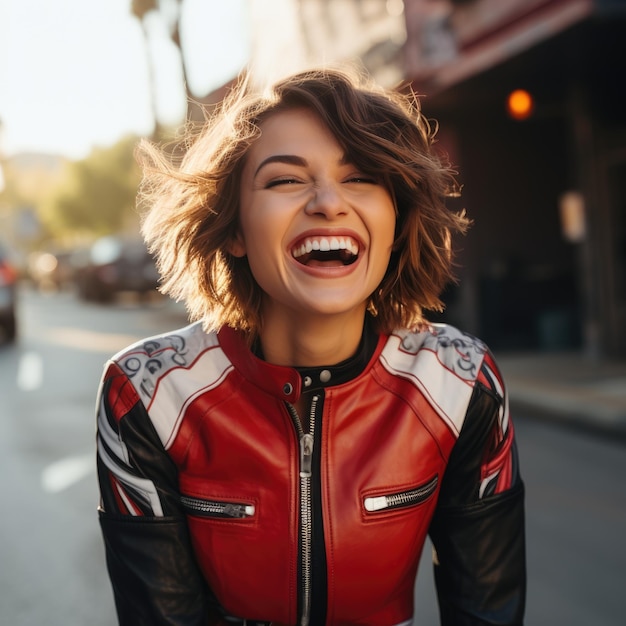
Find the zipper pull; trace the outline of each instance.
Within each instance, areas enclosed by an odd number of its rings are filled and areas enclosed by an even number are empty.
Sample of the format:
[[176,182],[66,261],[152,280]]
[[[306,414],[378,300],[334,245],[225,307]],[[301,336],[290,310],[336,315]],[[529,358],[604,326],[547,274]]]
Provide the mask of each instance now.
[[305,478],[311,477],[312,473],[312,462],[314,439],[312,434],[303,434],[300,438],[300,477]]
[[369,497],[365,498],[364,503],[365,508],[368,512],[372,512],[381,510],[387,508],[388,504],[387,497],[385,496],[380,496],[376,497]]

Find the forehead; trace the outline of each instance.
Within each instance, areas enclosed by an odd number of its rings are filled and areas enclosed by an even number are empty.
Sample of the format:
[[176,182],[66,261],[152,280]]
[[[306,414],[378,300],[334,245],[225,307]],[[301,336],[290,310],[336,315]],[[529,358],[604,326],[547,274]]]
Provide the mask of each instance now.
[[333,149],[340,150],[338,141],[318,115],[310,109],[303,107],[274,111],[259,124],[260,134],[251,146],[248,152],[248,159],[263,158],[272,152],[278,151],[284,154],[299,154],[300,152],[319,148],[321,144],[332,145]]

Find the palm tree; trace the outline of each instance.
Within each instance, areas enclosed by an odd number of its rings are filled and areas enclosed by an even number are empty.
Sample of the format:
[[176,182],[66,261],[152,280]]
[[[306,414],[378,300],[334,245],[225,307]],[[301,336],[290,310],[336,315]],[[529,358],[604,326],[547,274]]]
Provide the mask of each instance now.
[[142,28],[148,71],[148,78],[150,93],[150,104],[154,121],[154,126],[152,135],[155,139],[160,133],[160,125],[158,120],[157,111],[155,77],[155,72],[150,49],[149,34],[145,18],[148,13],[157,10],[157,4],[156,0],[132,0],[131,9],[132,14],[139,19]]
[[146,16],[153,11],[160,12],[167,20],[171,39],[178,49],[184,86],[186,94],[187,108],[187,118],[189,118],[192,95],[189,88],[186,63],[181,44],[180,29],[180,23],[183,0],[132,0],[131,9],[132,14],[139,19],[142,26],[148,61],[149,77],[151,88],[151,103],[155,121],[155,127],[154,134],[158,136],[161,130],[156,111],[155,69],[151,59],[149,42],[150,36],[146,21]]

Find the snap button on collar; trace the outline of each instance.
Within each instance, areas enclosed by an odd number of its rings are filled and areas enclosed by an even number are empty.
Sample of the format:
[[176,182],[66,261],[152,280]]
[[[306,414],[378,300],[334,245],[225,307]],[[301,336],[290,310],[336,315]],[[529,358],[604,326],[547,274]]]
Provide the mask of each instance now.
[[291,383],[287,382],[289,383],[285,383],[283,387],[283,393],[288,396],[289,395],[291,395],[293,391],[293,387]]
[[331,378],[331,372],[327,369],[325,369],[320,372],[319,376],[320,382],[325,383],[327,383]]

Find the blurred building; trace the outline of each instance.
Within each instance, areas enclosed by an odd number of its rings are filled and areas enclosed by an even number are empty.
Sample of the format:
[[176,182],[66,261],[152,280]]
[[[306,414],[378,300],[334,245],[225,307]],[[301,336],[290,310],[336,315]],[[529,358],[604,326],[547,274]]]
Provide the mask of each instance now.
[[[251,56],[248,70],[252,83],[257,87],[262,87],[303,68],[329,63],[348,61],[367,70],[378,82],[390,86],[401,83],[404,78],[404,48],[406,37],[403,0],[271,0],[248,0]],[[196,122],[204,120],[203,109],[210,109],[220,103],[237,81],[236,77],[204,96],[196,99],[198,106],[191,106],[188,117]]]
[[407,35],[404,64],[407,79],[424,98],[424,112],[438,119],[443,130],[441,141],[459,167],[464,188],[463,201],[477,225],[464,242],[462,286],[452,293],[450,314],[465,320],[471,310],[471,326],[495,347],[516,349],[533,348],[556,349],[582,347],[591,354],[626,357],[626,126],[624,77],[626,70],[626,2],[622,0],[480,0],[451,1],[405,0]]
[[400,82],[403,77],[403,48],[406,38],[402,0],[271,0],[249,0],[251,31],[251,67],[255,80],[260,83],[273,82],[282,76],[312,65],[349,60],[364,66],[379,82],[390,85]]
[[448,288],[445,319],[477,333],[498,350],[542,349],[546,350],[583,349],[591,355],[626,356],[626,123],[623,79],[626,69],[626,0],[347,0],[250,0],[252,31],[252,73],[259,83],[311,65],[347,60],[362,64],[377,80],[387,86],[413,90],[422,96],[423,112],[440,123],[439,146],[458,167],[464,195],[451,203],[453,208],[465,208],[476,225],[460,243],[460,286]]

